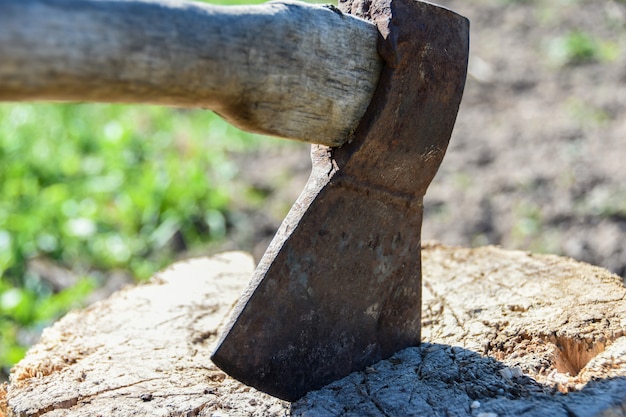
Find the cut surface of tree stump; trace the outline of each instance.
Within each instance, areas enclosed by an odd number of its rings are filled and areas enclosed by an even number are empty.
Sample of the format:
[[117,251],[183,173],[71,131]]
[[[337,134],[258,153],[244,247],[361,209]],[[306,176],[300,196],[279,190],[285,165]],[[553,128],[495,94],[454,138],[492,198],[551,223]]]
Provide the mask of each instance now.
[[557,256],[532,254],[493,247],[466,249],[430,244],[423,248],[423,343],[336,382],[291,404],[269,397],[230,378],[213,365],[209,358],[218,330],[249,279],[254,267],[251,256],[236,252],[178,263],[158,274],[147,284],[129,287],[84,310],[72,312],[44,332],[41,340],[12,371],[10,383],[0,390],[0,411],[8,416],[414,416],[444,415],[492,417],[510,415],[549,416],[626,416],[626,291],[619,277],[599,268]]

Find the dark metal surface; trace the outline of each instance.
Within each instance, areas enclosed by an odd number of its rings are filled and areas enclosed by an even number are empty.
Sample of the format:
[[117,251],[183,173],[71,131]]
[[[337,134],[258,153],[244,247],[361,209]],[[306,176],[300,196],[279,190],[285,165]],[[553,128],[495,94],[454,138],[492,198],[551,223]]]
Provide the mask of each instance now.
[[469,22],[463,17],[435,5],[411,0],[340,1],[340,10],[374,21],[381,34],[379,51],[385,62],[377,92],[351,143],[340,148],[312,147],[313,171],[305,189],[286,218],[259,265],[248,289],[241,299],[212,359],[225,372],[245,383],[277,397],[293,401],[310,391],[387,357],[401,349],[420,344],[421,270],[420,237],[424,195],[438,168],[446,150],[461,99],[466,75],[469,41]]

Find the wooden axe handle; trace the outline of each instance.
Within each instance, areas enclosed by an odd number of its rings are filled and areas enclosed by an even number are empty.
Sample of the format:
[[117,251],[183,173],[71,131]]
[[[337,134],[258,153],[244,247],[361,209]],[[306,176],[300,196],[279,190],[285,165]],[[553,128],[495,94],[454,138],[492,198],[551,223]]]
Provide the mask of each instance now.
[[255,6],[217,6],[189,2],[133,0],[2,0],[0,4],[0,101],[47,100],[140,103],[212,109],[235,125],[245,130],[333,146],[341,145],[348,139],[365,112],[377,84],[382,65],[376,51],[378,32],[374,25],[329,7],[292,2],[278,2]]

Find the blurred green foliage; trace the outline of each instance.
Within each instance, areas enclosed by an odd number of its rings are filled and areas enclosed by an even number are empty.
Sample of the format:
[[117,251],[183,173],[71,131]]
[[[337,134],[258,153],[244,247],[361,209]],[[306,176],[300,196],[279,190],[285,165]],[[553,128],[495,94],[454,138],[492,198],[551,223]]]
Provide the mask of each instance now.
[[616,60],[620,52],[616,43],[600,39],[582,30],[572,30],[563,35],[555,37],[548,42],[546,50],[549,58],[558,66],[575,65],[579,65],[594,62],[610,62]]
[[[6,368],[21,357],[28,342],[28,336],[83,300],[98,283],[93,271],[127,270],[138,278],[145,278],[172,261],[177,252],[198,247],[225,236],[230,195],[229,182],[237,170],[229,153],[257,147],[260,141],[235,129],[208,111],[145,106],[44,104],[0,104],[0,317],[0,365]],[[76,284],[59,292],[28,268],[29,261],[37,257],[43,257],[82,276]]]

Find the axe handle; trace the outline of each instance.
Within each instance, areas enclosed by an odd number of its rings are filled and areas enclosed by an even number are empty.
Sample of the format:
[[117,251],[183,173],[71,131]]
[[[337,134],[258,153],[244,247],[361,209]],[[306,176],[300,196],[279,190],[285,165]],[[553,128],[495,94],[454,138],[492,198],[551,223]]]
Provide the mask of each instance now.
[[133,0],[1,0],[0,5],[0,101],[80,101],[138,103],[209,108],[244,130],[338,147],[347,140],[365,112],[377,84],[382,64],[376,50],[378,31],[373,24],[327,7],[293,2],[267,4],[256,6],[217,6],[188,2]]

